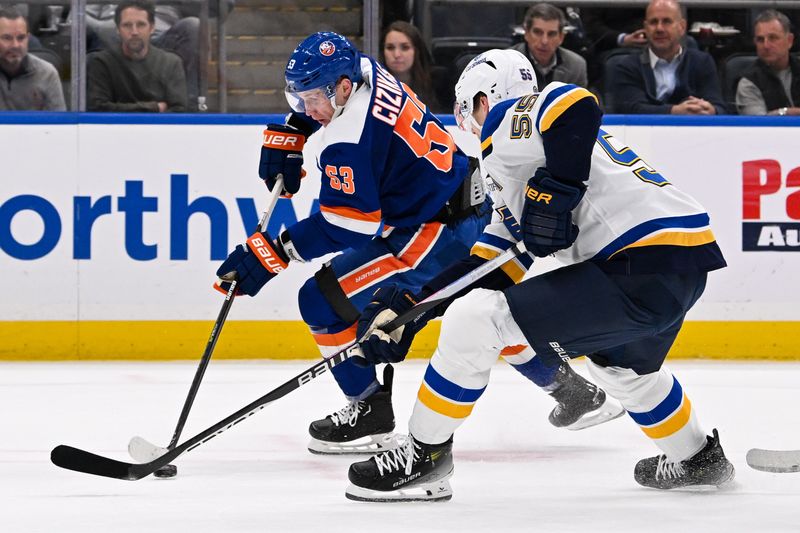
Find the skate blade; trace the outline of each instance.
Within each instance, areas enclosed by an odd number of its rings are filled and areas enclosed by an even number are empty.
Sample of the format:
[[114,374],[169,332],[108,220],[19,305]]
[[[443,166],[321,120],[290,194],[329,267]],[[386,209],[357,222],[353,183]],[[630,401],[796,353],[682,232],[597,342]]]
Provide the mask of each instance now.
[[386,433],[369,436],[351,441],[338,443],[334,442],[322,441],[312,438],[307,446],[310,453],[322,455],[352,455],[375,454],[394,448],[393,441],[393,433]]
[[447,501],[452,498],[452,490],[447,479],[451,476],[449,474],[447,477],[434,482],[387,492],[370,490],[350,484],[345,493],[346,498],[354,501],[384,503],[417,502],[436,502]]
[[733,464],[729,462],[728,467],[725,472],[720,474],[719,479],[713,483],[708,483],[689,485],[670,487],[657,487],[639,484],[646,488],[662,491],[678,492],[699,493],[725,491],[735,489],[737,485],[735,478],[736,473]]
[[572,424],[563,428],[573,431],[581,430],[589,427],[596,426],[620,417],[627,411],[615,400],[607,396],[605,402],[599,408],[585,414]]

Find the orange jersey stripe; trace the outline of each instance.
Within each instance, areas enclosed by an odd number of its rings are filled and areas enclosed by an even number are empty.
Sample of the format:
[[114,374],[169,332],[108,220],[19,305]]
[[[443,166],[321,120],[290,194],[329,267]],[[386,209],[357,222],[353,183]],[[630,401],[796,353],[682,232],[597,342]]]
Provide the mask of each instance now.
[[344,346],[352,343],[356,341],[357,323],[346,329],[338,333],[318,334],[312,334],[315,341],[318,346],[323,346],[327,347],[334,346]]
[[349,207],[338,207],[320,206],[320,211],[334,214],[346,218],[369,222],[380,222],[381,218],[381,211],[379,210],[367,213],[361,211],[357,209]]
[[397,272],[413,268],[419,259],[425,255],[436,241],[442,229],[442,223],[430,223],[423,225],[417,235],[398,256],[388,255],[364,266],[355,271],[348,274],[339,280],[340,286],[348,296],[362,289],[377,280]]

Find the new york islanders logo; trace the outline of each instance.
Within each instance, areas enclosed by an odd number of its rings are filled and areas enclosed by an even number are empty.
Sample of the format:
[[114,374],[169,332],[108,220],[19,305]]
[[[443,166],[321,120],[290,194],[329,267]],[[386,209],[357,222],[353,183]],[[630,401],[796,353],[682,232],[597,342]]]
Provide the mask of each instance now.
[[323,41],[319,46],[319,52],[324,56],[331,56],[335,52],[336,48],[334,44],[330,41]]

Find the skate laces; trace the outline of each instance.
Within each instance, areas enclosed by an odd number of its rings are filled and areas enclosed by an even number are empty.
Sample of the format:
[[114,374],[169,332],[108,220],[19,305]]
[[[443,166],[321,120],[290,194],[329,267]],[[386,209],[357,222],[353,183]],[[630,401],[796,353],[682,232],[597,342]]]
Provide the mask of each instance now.
[[400,435],[394,435],[391,439],[394,447],[389,450],[373,456],[378,468],[379,475],[384,475],[384,472],[389,473],[403,469],[407,476],[411,473],[414,461],[419,457],[417,450],[421,448],[410,436]]
[[665,454],[658,457],[658,463],[656,468],[655,479],[668,479],[677,478],[683,476],[685,472],[684,468],[680,462],[676,463],[668,460]]
[[353,427],[355,426],[359,414],[364,401],[355,401],[350,403],[342,409],[330,415],[330,417],[335,426],[343,425],[346,423]]

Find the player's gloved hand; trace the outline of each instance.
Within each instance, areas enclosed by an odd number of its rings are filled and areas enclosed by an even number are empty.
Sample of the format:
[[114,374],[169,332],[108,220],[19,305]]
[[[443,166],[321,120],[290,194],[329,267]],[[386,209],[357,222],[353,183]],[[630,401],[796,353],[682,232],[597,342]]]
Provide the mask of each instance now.
[[271,192],[279,175],[283,177],[283,189],[290,196],[298,192],[301,178],[306,174],[302,168],[303,161],[302,150],[307,137],[297,129],[289,125],[269,124],[263,133],[263,141],[259,166],[259,175],[265,182]]
[[[399,315],[412,308],[418,302],[413,294],[406,289],[400,289],[395,285],[380,287],[374,294],[371,301],[364,309],[359,319],[357,327],[357,337],[360,341],[360,346],[364,359],[369,363],[396,363],[405,359],[415,335],[420,330],[426,325],[427,321],[422,318],[412,321],[389,332],[380,329]],[[358,359],[354,358],[355,363],[359,363]]]
[[572,211],[578,204],[584,195],[585,189],[559,180],[551,175],[547,168],[538,168],[533,177],[528,180],[522,216],[523,238],[526,249],[539,258],[570,247],[578,236],[579,229],[572,221]]
[[274,243],[267,233],[256,232],[247,239],[247,247],[239,244],[218,269],[216,273],[221,280],[219,284],[220,289],[227,293],[230,287],[230,281],[235,277],[238,281],[237,294],[245,294],[249,296],[255,296],[266,283],[276,276],[288,266],[289,259],[279,244]]

